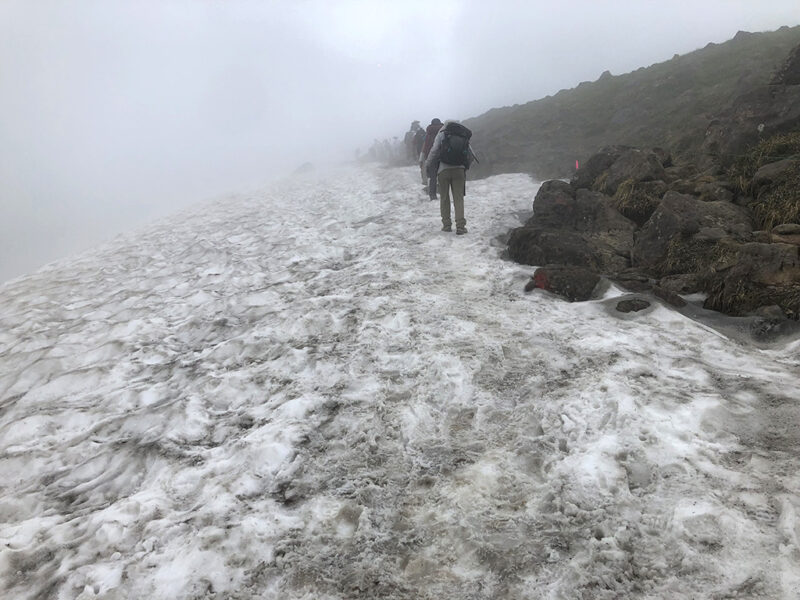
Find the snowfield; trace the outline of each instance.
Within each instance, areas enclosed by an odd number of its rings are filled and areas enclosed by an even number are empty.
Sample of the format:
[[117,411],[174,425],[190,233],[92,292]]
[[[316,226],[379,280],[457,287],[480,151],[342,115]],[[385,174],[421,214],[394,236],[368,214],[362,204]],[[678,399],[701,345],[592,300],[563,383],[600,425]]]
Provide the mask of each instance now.
[[522,292],[534,268],[502,260],[502,236],[528,213],[537,185],[524,175],[505,175],[467,184],[467,236],[439,232],[438,203],[426,200],[416,168],[388,169],[369,166],[317,173],[278,183],[261,193],[224,199],[0,287],[0,596],[9,599],[165,599],[396,600],[695,598],[800,599],[800,399],[798,341],[760,347],[732,339],[657,302],[641,313],[619,314],[613,308],[624,292],[612,287],[597,301],[571,304],[541,291]]

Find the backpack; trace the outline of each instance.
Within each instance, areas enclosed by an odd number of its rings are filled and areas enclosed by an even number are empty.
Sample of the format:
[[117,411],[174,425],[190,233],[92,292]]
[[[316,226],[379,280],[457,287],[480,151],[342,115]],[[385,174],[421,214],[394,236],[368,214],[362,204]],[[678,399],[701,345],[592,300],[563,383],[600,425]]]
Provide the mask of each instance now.
[[451,123],[445,125],[440,156],[440,161],[449,165],[454,165],[463,166],[469,169],[470,161],[469,141],[472,133],[469,129],[458,123]]

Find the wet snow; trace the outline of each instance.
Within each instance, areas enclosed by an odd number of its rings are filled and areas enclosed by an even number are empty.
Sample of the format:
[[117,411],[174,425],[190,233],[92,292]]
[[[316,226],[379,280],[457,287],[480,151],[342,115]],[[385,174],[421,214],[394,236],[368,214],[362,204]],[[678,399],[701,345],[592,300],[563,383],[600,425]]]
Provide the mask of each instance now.
[[505,175],[467,184],[468,236],[439,232],[438,207],[419,190],[418,170],[369,167],[306,175],[254,194],[226,198],[0,287],[0,587],[4,598],[123,598],[430,599],[527,598],[798,598],[800,586],[798,342],[761,347],[735,340],[661,305],[624,317],[612,309],[623,292],[612,287],[597,301],[572,305],[542,292],[522,292],[533,268],[503,261],[501,237],[529,208],[537,186],[525,175]]

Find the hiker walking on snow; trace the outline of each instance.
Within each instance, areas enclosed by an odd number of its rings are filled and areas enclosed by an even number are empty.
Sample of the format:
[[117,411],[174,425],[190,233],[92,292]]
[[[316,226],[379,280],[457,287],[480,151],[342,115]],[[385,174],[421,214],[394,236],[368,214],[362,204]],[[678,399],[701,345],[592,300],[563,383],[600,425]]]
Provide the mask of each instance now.
[[406,150],[406,157],[408,161],[412,163],[418,155],[418,151],[415,153],[416,142],[415,140],[417,132],[421,127],[418,121],[412,121],[409,131],[406,132],[403,142]]
[[432,165],[430,170],[426,168],[426,161],[428,157],[436,136],[442,127],[442,123],[440,119],[434,118],[426,129],[426,133],[424,143],[419,157],[419,161],[423,183],[428,185],[429,198],[433,200],[437,198],[436,189],[436,182],[438,165]]
[[455,214],[456,234],[461,235],[467,233],[464,211],[464,204],[466,172],[474,158],[470,145],[471,131],[456,121],[448,120],[436,136],[426,163],[426,168],[438,162],[438,185],[440,193],[440,209],[443,227],[441,231],[452,232],[452,226],[450,206],[450,194],[452,191]]

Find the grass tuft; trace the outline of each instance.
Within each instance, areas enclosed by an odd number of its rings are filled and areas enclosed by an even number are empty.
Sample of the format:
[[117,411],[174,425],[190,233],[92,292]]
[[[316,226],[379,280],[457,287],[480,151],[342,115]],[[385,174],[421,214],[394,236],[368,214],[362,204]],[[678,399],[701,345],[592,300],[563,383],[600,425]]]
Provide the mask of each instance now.
[[660,202],[660,198],[650,193],[633,179],[627,179],[619,185],[613,199],[613,203],[616,209],[624,216],[641,226],[652,216]]

